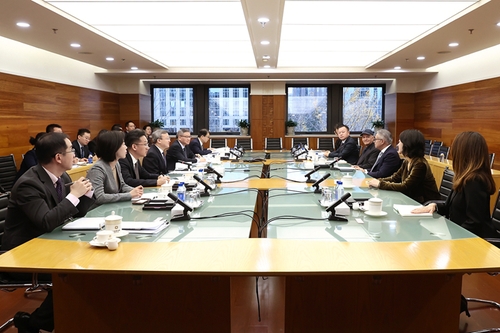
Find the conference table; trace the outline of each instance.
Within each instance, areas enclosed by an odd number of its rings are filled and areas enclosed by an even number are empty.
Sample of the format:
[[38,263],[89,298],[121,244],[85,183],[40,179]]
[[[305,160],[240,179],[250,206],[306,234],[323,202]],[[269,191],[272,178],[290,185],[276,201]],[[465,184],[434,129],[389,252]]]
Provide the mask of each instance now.
[[[304,182],[307,171],[302,163],[292,161],[288,152],[271,153],[273,162],[230,162],[216,167],[225,169],[219,186],[200,208],[196,209],[189,221],[171,221],[168,228],[156,235],[130,234],[124,237],[116,251],[93,247],[88,244],[96,232],[56,230],[26,243],[0,256],[0,269],[8,271],[53,273],[56,329],[61,332],[160,331],[201,332],[231,332],[231,278],[250,276],[270,276],[279,278],[285,286],[285,332],[329,332],[333,331],[372,332],[457,332],[462,274],[500,270],[500,250],[451,222],[435,214],[431,217],[402,217],[392,208],[394,204],[417,204],[400,193],[367,189],[365,175],[360,172],[351,173],[355,187],[349,190],[354,198],[362,199],[377,196],[383,199],[384,217],[371,217],[360,211],[351,211],[347,222],[330,221],[324,207],[319,204],[320,195]],[[103,217],[114,211],[124,217],[124,221],[151,221],[158,217],[170,218],[169,211],[145,211],[129,202],[102,205],[88,213],[89,217]],[[331,186],[345,174],[337,170],[321,169],[310,177],[318,179],[328,172],[332,175],[320,185]],[[225,216],[226,212],[245,212],[250,214]],[[246,156],[260,156],[258,152]]]

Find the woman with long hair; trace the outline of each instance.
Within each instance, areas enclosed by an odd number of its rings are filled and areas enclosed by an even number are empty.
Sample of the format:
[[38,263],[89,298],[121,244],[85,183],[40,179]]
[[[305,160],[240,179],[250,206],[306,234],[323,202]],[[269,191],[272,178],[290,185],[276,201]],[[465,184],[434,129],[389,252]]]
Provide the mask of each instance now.
[[398,191],[421,203],[431,200],[436,200],[440,198],[435,179],[429,166],[424,156],[425,140],[423,135],[420,131],[413,129],[409,129],[402,132],[399,137],[398,151],[404,158],[403,162],[399,170],[391,176],[384,178],[368,180],[370,186],[386,190]]
[[480,237],[499,237],[491,223],[490,206],[490,196],[496,192],[496,186],[491,173],[488,146],[483,136],[476,132],[469,131],[458,134],[455,138],[451,147],[451,151],[453,158],[453,167],[454,175],[452,191],[445,202],[430,203],[429,205],[414,210],[415,213],[422,212],[432,212],[436,211],[440,214],[448,218],[455,223],[470,231]]
[[142,186],[132,187],[126,184],[123,179],[118,159],[125,158],[127,152],[127,148],[124,142],[124,133],[117,131],[108,131],[99,133],[97,140],[97,144],[96,153],[100,158],[89,170],[86,177],[91,181],[94,189],[94,195],[96,199],[96,204],[101,204],[105,203],[130,200],[135,197],[139,197],[143,195],[143,190]]
[[32,167],[38,164],[35,147],[36,143],[40,138],[43,135],[47,133],[43,132],[40,132],[34,137],[30,137],[29,142],[33,147],[33,148],[25,153],[23,159],[21,163],[20,168],[16,175],[16,180],[20,177],[28,170]]

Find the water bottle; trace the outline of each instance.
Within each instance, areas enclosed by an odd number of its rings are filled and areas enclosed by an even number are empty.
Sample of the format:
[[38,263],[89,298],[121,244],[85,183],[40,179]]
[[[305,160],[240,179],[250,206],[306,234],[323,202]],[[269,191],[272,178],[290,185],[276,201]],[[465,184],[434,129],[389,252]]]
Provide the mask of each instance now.
[[336,200],[338,200],[344,195],[344,191],[343,182],[341,181],[337,181],[336,198]]
[[91,164],[93,163],[93,157],[91,153],[88,157],[88,163]]
[[177,192],[177,196],[179,200],[184,201],[185,201],[185,197],[186,189],[184,185],[184,182],[180,182],[178,186]]

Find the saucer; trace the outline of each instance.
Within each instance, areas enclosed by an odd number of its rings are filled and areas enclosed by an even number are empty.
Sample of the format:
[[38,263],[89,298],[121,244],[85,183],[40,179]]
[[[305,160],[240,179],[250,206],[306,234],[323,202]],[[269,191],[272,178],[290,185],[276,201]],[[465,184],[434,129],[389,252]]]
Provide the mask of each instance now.
[[187,206],[188,204],[191,208],[195,209],[201,207],[204,203],[204,201],[203,200],[199,200],[198,204],[194,205],[190,204],[192,203],[187,203]]
[[[88,243],[91,245],[97,247],[106,247],[106,244],[105,243],[97,242],[96,240],[92,240]],[[120,237],[119,239],[118,237],[118,244],[121,240]]]
[[382,211],[376,213],[368,211],[364,211],[365,214],[371,216],[375,217],[379,217],[386,216],[388,212]]
[[343,184],[343,187],[346,189],[351,189],[355,187],[357,186],[353,184],[350,185],[347,185]]
[[328,204],[321,200],[318,200],[319,203],[321,207],[329,207],[336,201],[333,201],[329,203]]
[[120,232],[116,233],[114,233],[114,236],[117,237],[121,237],[125,236],[129,234],[129,231],[125,230],[122,229]]

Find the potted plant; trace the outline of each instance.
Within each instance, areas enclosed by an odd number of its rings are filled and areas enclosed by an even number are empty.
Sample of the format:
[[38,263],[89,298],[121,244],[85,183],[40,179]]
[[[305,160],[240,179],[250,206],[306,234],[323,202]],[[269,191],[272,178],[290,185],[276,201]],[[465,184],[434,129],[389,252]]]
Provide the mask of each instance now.
[[380,119],[377,119],[372,121],[372,125],[375,131],[379,129],[383,129],[385,125],[384,121]]
[[250,125],[247,119],[241,119],[238,124],[238,125],[240,128],[240,135],[242,135],[247,136],[248,134],[249,129]]
[[161,120],[157,119],[158,120],[152,121],[150,124],[149,122],[149,126],[151,126],[151,128],[154,132],[154,130],[163,128],[164,124]]
[[295,127],[297,126],[297,122],[294,121],[290,119],[286,121],[285,120],[285,125],[287,129],[287,135],[295,135]]

